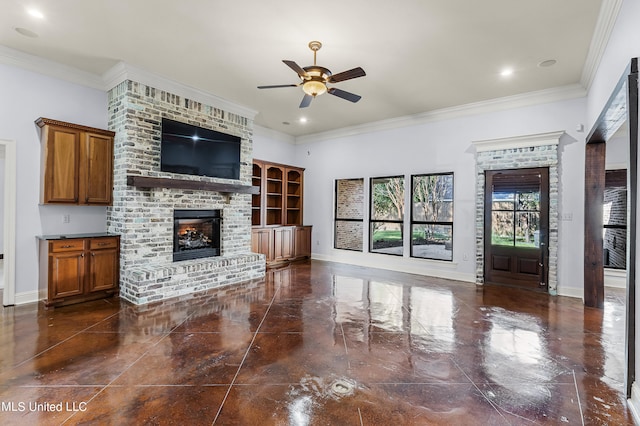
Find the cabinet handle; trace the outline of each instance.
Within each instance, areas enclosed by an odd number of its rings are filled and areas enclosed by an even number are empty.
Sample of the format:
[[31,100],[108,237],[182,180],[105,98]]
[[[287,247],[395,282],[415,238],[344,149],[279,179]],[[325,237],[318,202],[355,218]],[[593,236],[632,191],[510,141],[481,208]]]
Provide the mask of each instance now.
[[83,252],[81,255],[81,258],[84,258],[85,256],[85,255]]
[[91,255],[93,258],[95,255],[95,253],[92,252]]
[[105,242],[101,242],[97,244],[100,246],[103,246],[108,245],[111,243]]
[[65,245],[61,246],[61,248],[70,248],[74,246],[72,245]]

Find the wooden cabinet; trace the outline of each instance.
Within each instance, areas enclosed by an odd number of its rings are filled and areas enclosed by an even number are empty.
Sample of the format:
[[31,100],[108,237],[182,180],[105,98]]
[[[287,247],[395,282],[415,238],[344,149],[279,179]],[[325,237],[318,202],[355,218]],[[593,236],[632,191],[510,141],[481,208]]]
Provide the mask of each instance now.
[[118,292],[119,284],[119,236],[98,236],[97,237],[79,238],[49,239],[45,236],[40,242],[40,290],[46,292],[45,305],[50,306],[66,305],[99,298],[108,297]]
[[266,262],[269,263],[273,261],[274,257],[274,233],[272,228],[253,228],[251,242],[252,240],[252,252],[264,254],[266,258]]
[[282,264],[311,257],[311,226],[278,226],[274,227],[254,227],[252,230],[252,252],[265,254],[267,267],[281,266]]
[[260,193],[252,195],[252,251],[266,255],[267,267],[279,265],[295,260],[311,257],[311,226],[302,226],[303,216],[303,181],[304,169],[297,167],[258,160],[253,159],[252,185],[260,188]]
[[113,177],[113,144],[114,132],[44,118],[40,118],[35,122],[41,129],[42,160],[41,171],[41,203],[48,204],[107,205],[112,205]]
[[294,237],[295,233],[293,227],[279,227],[273,229],[274,235],[274,262],[281,262],[293,259]]
[[311,236],[312,226],[301,226],[294,228],[294,256],[296,259],[301,258],[307,258],[311,256],[311,242],[312,244]]

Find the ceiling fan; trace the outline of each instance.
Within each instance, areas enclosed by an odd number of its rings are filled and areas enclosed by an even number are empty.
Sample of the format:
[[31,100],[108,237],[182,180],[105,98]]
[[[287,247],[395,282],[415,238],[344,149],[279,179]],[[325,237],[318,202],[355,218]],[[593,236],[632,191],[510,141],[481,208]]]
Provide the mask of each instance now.
[[314,64],[311,66],[301,67],[293,61],[289,60],[283,60],[283,62],[296,72],[302,81],[297,84],[258,86],[258,89],[262,89],[288,87],[296,87],[301,86],[305,94],[299,107],[304,108],[309,106],[313,98],[324,93],[328,93],[341,98],[355,103],[361,99],[361,96],[339,89],[332,87],[327,87],[327,83],[336,83],[347,80],[364,76],[366,75],[364,70],[360,67],[355,68],[333,75],[329,69],[316,65],[316,53],[323,45],[318,41],[311,41],[308,46],[314,53]]

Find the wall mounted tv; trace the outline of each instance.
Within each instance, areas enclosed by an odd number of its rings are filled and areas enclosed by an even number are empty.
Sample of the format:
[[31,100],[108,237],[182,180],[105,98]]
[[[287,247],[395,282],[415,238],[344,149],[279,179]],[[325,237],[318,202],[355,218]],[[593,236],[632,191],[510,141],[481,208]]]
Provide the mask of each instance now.
[[161,171],[175,173],[233,179],[240,179],[240,160],[241,138],[223,133],[168,119],[162,118],[161,147]]

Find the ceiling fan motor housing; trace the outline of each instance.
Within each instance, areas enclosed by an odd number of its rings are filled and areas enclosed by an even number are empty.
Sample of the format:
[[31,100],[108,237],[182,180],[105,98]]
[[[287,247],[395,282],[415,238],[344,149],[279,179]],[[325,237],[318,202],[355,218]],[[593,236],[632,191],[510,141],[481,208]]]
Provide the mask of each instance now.
[[327,89],[326,84],[328,78],[333,74],[326,68],[314,65],[302,68],[306,71],[306,75],[300,77],[303,82],[303,89],[305,93],[314,97],[326,93]]

